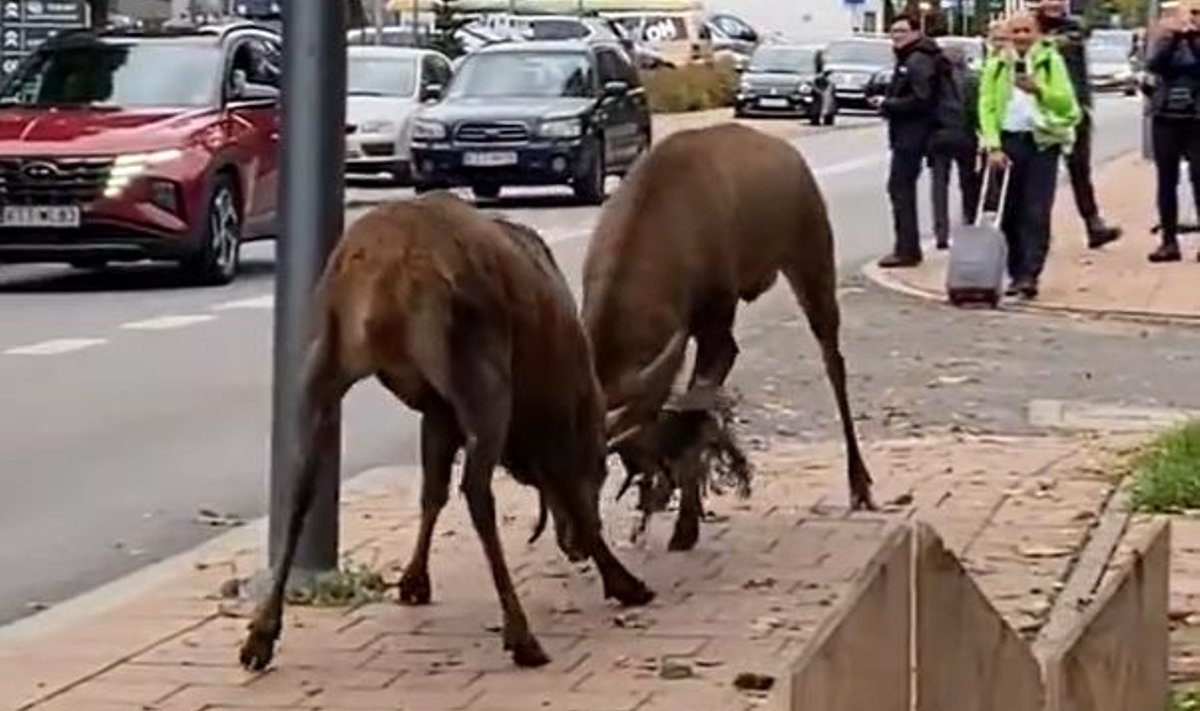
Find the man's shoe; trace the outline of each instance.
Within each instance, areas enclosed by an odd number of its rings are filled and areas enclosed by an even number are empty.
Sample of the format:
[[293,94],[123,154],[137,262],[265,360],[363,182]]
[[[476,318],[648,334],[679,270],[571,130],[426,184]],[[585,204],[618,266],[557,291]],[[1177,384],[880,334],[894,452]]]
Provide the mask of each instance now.
[[1182,257],[1180,249],[1177,244],[1162,244],[1155,251],[1148,255],[1148,260],[1153,263],[1176,262],[1181,261]]
[[936,238],[935,246],[939,250],[945,250],[949,248],[949,238],[944,236],[940,236]]
[[891,254],[880,259],[877,264],[882,268],[908,268],[918,266],[922,261],[921,255],[913,256],[908,256],[895,254]]
[[1009,283],[1009,284],[1005,290],[1004,294],[1009,297],[1013,297],[1018,295],[1019,291],[1017,284],[1018,283],[1014,281]]
[[1023,300],[1032,300],[1036,298],[1038,294],[1038,286],[1035,280],[1028,279],[1022,279],[1017,282],[1016,287],[1019,297]]
[[1123,232],[1121,228],[1105,224],[1101,218],[1098,217],[1087,220],[1088,244],[1089,249],[1097,249],[1117,240],[1122,236]]

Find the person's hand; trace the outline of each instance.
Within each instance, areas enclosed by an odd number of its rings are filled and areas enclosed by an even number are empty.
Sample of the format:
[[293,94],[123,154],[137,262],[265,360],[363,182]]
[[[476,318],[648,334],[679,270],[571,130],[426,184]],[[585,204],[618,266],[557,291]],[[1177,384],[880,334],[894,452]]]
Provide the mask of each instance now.
[[1001,150],[993,150],[988,153],[987,161],[990,168],[1005,170],[1010,164],[1008,156]]
[[1030,75],[1024,74],[1018,74],[1015,78],[1014,83],[1016,87],[1023,91],[1036,97],[1040,95],[1040,91]]

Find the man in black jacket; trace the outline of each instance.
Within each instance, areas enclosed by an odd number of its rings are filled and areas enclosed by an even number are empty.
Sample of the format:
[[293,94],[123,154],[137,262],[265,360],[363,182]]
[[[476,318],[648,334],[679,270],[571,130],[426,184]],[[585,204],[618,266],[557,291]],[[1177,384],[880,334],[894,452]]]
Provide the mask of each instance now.
[[917,205],[917,184],[930,139],[937,128],[937,58],[940,51],[937,44],[921,35],[917,21],[902,14],[893,21],[890,31],[896,57],[895,71],[879,110],[888,122],[889,143],[892,152],[888,191],[892,203],[895,240],[893,252],[879,261],[879,266],[884,268],[913,267],[922,261]]
[[1039,0],[1035,13],[1043,35],[1054,39],[1066,63],[1079,102],[1083,110],[1083,118],[1076,130],[1076,141],[1066,160],[1077,208],[1086,225],[1089,248],[1098,248],[1119,238],[1123,232],[1118,227],[1107,226],[1100,214],[1091,177],[1091,155],[1093,102],[1088,76],[1086,53],[1087,29],[1078,21],[1068,16],[1065,0]]
[[965,49],[960,46],[952,45],[943,49],[943,53],[953,68],[953,81],[965,109],[961,129],[961,142],[948,151],[931,150],[929,160],[934,227],[937,249],[946,249],[949,244],[949,184],[952,167],[958,171],[962,216],[967,223],[973,220],[980,197],[979,147],[977,138],[978,116],[978,76],[969,68]]

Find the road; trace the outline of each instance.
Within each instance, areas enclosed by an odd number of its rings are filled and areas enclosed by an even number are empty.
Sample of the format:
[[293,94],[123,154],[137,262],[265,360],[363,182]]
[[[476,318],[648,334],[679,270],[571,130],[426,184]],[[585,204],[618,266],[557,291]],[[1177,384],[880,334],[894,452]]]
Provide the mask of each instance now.
[[[190,547],[221,531],[196,520],[201,508],[246,519],[264,514],[268,453],[273,245],[255,244],[246,249],[246,274],[231,286],[220,288],[177,288],[168,269],[138,266],[95,273],[43,266],[0,267],[0,393],[0,492],[0,623],[10,621]],[[892,237],[884,186],[887,159],[882,127],[861,125],[805,135],[796,142],[817,173],[835,222],[839,263],[846,269],[886,250]],[[416,462],[416,418],[372,383],[362,383],[346,400],[344,474],[350,475],[383,463]],[[597,209],[570,207],[565,195],[524,195],[500,204],[503,213],[541,229],[577,293],[582,254]],[[1106,98],[1097,112],[1097,162],[1135,148],[1138,144],[1138,102]]]

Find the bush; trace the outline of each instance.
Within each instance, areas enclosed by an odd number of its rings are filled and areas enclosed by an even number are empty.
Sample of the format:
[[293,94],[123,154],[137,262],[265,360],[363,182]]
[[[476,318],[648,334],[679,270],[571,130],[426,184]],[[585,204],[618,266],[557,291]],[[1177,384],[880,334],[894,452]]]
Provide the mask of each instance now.
[[1157,439],[1141,453],[1134,463],[1132,498],[1134,508],[1140,511],[1168,513],[1200,508],[1200,421],[1195,421],[1168,432]]
[[711,64],[698,63],[676,68],[667,68],[641,71],[641,75],[651,109],[654,113],[673,113],[708,110],[732,105],[738,85],[739,78],[730,61],[721,61]]

